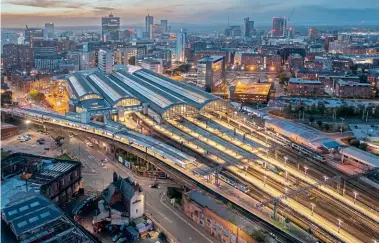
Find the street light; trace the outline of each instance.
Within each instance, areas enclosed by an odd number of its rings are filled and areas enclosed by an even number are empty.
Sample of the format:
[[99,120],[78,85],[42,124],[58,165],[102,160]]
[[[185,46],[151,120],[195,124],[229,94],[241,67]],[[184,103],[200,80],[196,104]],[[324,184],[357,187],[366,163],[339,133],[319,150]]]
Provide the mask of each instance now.
[[311,216],[313,216],[314,211],[314,207],[317,206],[313,203],[311,203],[312,211],[311,212]]
[[29,130],[29,124],[32,122],[30,120],[26,120],[25,122],[27,126],[27,130]]
[[285,177],[287,183],[288,181],[288,171],[285,171]]
[[304,166],[304,172],[306,178],[308,167]]
[[284,156],[285,165],[286,167],[288,158],[287,156]]
[[267,177],[268,176],[264,175],[264,188],[266,184]]
[[325,175],[322,177],[324,177],[324,181],[325,183],[328,179],[329,178]]
[[344,222],[340,219],[336,219],[338,220],[338,234],[340,231],[342,222]]
[[355,205],[356,201],[358,193],[356,191],[352,192],[354,193],[354,203]]

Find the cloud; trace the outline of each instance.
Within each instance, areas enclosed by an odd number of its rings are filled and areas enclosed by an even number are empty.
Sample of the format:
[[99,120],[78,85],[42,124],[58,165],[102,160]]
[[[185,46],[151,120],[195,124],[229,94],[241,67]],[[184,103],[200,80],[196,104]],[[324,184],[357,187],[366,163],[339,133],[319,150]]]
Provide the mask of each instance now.
[[109,7],[94,7],[94,10],[99,11],[111,11],[115,10],[115,8]]
[[32,7],[45,8],[47,9],[52,8],[70,8],[74,9],[81,8],[81,7],[86,4],[80,3],[75,3],[66,1],[56,0],[25,0],[27,1],[21,0],[22,1],[16,0],[10,0],[12,1],[3,2],[5,3],[13,5],[24,6]]

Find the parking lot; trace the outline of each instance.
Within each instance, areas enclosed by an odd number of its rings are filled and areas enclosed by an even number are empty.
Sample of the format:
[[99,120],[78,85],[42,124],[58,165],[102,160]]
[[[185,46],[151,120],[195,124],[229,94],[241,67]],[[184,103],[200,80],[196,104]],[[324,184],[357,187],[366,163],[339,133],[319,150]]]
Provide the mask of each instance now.
[[[59,148],[54,148],[55,141],[47,134],[42,134],[30,129],[22,131],[17,135],[13,136],[2,141],[1,147],[5,150],[10,150],[13,152],[17,152],[28,153],[38,155],[42,155],[46,156],[53,157],[57,156],[61,152]],[[29,134],[31,138],[30,140],[22,142],[19,140],[19,136]],[[38,143],[38,139],[44,139],[43,144]]]

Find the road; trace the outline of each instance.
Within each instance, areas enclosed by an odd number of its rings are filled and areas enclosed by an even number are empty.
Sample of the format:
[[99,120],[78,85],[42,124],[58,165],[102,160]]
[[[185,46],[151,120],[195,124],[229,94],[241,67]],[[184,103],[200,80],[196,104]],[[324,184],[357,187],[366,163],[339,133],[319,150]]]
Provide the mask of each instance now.
[[[146,200],[145,210],[147,210],[147,214],[151,214],[164,228],[183,243],[191,243],[196,242],[200,243],[211,242],[217,242],[208,235],[201,227],[193,223],[189,218],[169,204],[164,202],[162,198],[167,189],[167,185],[177,187],[177,185],[168,180],[159,180],[160,188],[158,189],[149,188],[153,180],[140,177],[136,177],[133,173],[121,164],[117,162],[113,162],[106,152],[97,146],[89,147],[84,142],[89,140],[84,137],[75,136],[70,139],[67,132],[49,130],[49,133],[54,136],[65,136],[65,141],[63,147],[66,150],[70,151],[84,163],[84,168],[82,174],[86,187],[93,190],[103,190],[112,180],[113,176],[113,172],[117,172],[121,177],[126,177],[131,176],[140,184],[145,192]],[[103,168],[100,161],[106,158],[111,162],[106,163]]]

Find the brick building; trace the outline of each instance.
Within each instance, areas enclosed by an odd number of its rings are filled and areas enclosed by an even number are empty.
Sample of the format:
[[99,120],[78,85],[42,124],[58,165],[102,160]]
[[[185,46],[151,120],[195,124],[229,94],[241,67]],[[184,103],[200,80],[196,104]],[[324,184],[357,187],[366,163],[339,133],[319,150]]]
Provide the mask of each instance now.
[[335,88],[335,92],[334,93],[336,97],[357,98],[372,98],[374,94],[371,85],[368,83],[362,83],[350,81],[337,80]]
[[183,207],[184,213],[196,223],[203,227],[208,233],[222,242],[227,243],[253,243],[258,242],[250,236],[254,231],[255,226],[248,221],[243,219],[225,206],[219,203],[214,199],[208,196],[199,191],[194,190],[185,194],[183,201]]
[[316,80],[307,80],[296,78],[292,78],[288,80],[287,91],[289,95],[312,96],[320,96],[324,94],[324,90],[323,86],[320,81]]

